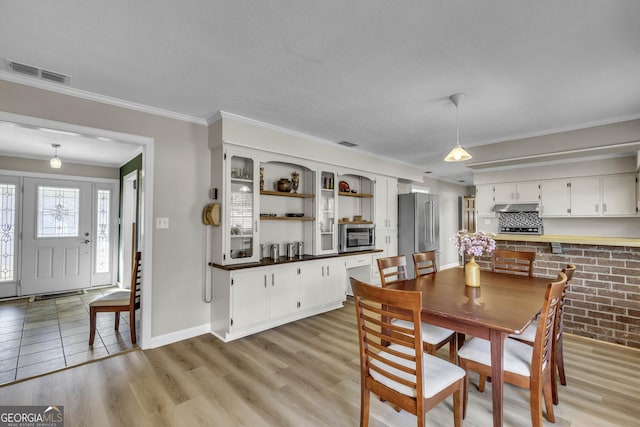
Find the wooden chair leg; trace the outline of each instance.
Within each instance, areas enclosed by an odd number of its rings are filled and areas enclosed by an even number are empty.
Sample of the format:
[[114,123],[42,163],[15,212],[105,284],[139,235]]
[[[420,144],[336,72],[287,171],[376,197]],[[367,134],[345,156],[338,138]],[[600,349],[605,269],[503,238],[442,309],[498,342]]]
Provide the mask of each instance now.
[[563,352],[562,335],[558,341],[557,340],[556,362],[558,373],[560,379],[560,383],[564,386],[567,384],[566,379],[564,367]]
[[119,328],[120,316],[120,312],[117,311],[113,314],[115,314],[115,324],[114,329],[117,331]]
[[89,346],[93,345],[95,337],[96,327],[96,313],[95,308],[91,307],[90,308],[90,327]]
[[129,321],[131,340],[132,344],[136,344],[136,340],[135,319],[135,309],[133,309],[129,311]]
[[550,365],[551,388],[552,400],[554,405],[558,405],[559,403],[558,390],[556,372],[556,362],[557,364],[556,356],[556,352],[554,351],[551,356],[550,361],[551,367]]
[[465,389],[464,384],[465,378],[461,382],[461,388],[455,391],[453,395],[453,400],[454,422],[454,427],[462,427],[463,411],[462,404],[461,400],[462,400],[463,389]]
[[457,364],[457,339],[455,335],[454,335],[453,339],[449,342],[449,361],[453,364]]
[[[542,393],[544,398],[546,410],[546,416],[548,421],[555,424],[555,418],[553,406],[552,391],[551,382],[551,378],[547,378],[543,387]],[[550,367],[553,368],[553,366]]]
[[485,390],[485,385],[487,377],[481,374],[480,373],[478,385],[478,389],[482,394]]
[[361,402],[360,427],[368,427],[369,422],[370,400],[370,392],[362,387],[361,390]]
[[532,425],[532,427],[543,427],[542,418],[542,395],[541,397],[542,392],[541,387],[532,387],[530,390],[530,410]]
[[466,373],[465,376],[463,380],[463,396],[462,415],[463,420],[466,416],[468,400],[469,381],[469,377],[468,372],[464,367]]

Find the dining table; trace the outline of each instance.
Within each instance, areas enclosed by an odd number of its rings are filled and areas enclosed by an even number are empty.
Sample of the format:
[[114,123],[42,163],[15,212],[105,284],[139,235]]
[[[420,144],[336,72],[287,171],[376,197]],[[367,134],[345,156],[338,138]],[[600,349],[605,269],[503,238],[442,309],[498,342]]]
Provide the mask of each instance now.
[[422,292],[422,305],[421,318],[423,322],[451,329],[459,333],[489,340],[491,344],[491,369],[493,426],[503,426],[503,354],[505,341],[510,334],[521,334],[535,318],[543,306],[546,288],[553,279],[513,274],[500,273],[482,270],[480,274],[480,287],[465,286],[464,267],[454,267],[416,278],[395,281],[385,286],[389,288]]

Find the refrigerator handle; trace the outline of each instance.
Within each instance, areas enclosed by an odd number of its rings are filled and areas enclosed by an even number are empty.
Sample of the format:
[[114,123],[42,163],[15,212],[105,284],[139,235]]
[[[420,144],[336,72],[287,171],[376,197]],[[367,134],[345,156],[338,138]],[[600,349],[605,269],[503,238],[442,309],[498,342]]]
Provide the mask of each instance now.
[[430,200],[425,202],[425,207],[424,211],[425,219],[425,223],[427,230],[427,236],[425,236],[429,244],[433,244],[435,241],[435,237],[433,209],[433,204]]

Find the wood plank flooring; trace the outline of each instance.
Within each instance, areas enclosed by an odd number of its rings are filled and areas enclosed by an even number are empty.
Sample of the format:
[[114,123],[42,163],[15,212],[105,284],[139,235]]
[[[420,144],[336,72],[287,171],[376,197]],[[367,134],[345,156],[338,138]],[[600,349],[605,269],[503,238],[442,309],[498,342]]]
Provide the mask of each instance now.
[[[358,354],[353,303],[348,301],[345,308],[303,320],[226,344],[208,334],[152,350],[135,351],[0,388],[0,404],[51,404],[64,405],[65,426],[352,426],[359,425],[360,398]],[[559,387],[560,405],[555,407],[556,424],[545,422],[544,426],[637,426],[640,411],[640,351],[569,335],[565,335],[565,357],[568,385]],[[507,426],[530,426],[528,391],[505,385],[505,402],[504,419]],[[487,390],[482,394],[471,387],[466,426],[491,426],[491,385],[487,383]],[[415,426],[415,417],[405,412],[398,413],[387,404],[372,397],[371,426]],[[427,424],[431,426],[448,426],[453,424],[452,403],[450,399],[427,414]],[[441,355],[446,359],[448,350],[444,348]]]

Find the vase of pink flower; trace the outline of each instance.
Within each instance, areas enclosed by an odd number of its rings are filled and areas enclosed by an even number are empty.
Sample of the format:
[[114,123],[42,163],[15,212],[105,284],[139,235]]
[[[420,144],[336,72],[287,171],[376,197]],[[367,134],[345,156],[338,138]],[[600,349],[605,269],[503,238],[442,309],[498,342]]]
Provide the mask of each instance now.
[[457,232],[451,239],[455,246],[461,256],[467,255],[471,256],[470,260],[465,266],[465,283],[467,286],[476,287],[480,286],[480,269],[475,260],[476,255],[479,257],[485,254],[490,254],[495,248],[495,241],[492,234],[481,231],[471,233],[464,229]]

